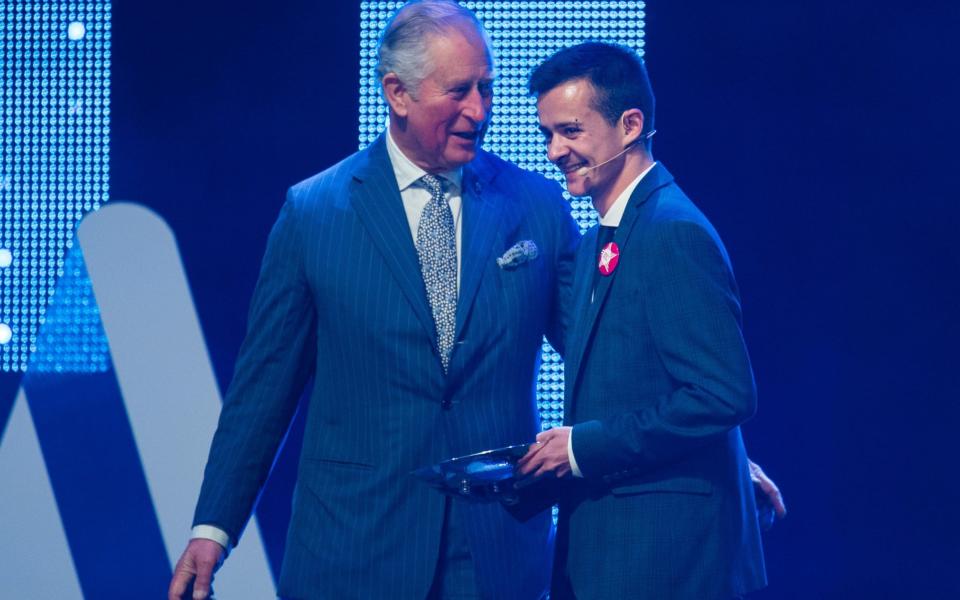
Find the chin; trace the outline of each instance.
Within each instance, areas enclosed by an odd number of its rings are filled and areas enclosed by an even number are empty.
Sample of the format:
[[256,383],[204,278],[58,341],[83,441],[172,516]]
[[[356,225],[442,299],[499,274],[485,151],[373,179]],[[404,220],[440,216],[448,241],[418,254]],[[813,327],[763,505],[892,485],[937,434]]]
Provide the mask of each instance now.
[[582,179],[574,174],[572,181],[569,175],[566,180],[566,186],[567,190],[570,195],[579,197],[588,195],[585,183]]
[[473,160],[477,153],[475,148],[470,150],[460,150],[448,153],[444,158],[451,169],[461,167]]

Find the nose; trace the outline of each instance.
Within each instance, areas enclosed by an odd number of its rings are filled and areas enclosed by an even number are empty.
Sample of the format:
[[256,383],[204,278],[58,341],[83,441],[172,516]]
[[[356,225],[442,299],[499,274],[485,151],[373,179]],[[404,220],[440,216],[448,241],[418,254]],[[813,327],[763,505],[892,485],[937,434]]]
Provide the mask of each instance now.
[[477,124],[485,123],[488,116],[491,103],[491,99],[481,93],[477,87],[474,87],[464,101],[463,115],[472,121]]
[[562,158],[567,155],[569,151],[564,142],[562,136],[556,135],[552,135],[547,145],[547,158],[552,163],[557,163]]

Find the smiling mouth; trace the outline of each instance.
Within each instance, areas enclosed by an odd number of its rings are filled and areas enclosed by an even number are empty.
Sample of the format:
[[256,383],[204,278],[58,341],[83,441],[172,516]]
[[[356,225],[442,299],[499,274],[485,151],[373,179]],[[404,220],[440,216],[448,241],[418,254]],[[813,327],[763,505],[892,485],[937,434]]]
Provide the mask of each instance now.
[[563,174],[568,175],[576,172],[583,167],[587,166],[587,162],[580,162],[570,165],[558,165]]

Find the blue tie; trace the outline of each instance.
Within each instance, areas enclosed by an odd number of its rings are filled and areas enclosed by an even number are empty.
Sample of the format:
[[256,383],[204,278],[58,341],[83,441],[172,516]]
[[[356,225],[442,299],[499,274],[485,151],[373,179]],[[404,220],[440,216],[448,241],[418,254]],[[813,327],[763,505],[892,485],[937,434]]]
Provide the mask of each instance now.
[[439,349],[444,372],[448,370],[451,351],[454,343],[457,294],[457,261],[454,219],[443,190],[443,179],[428,173],[421,178],[423,185],[432,195],[424,209],[418,225],[417,246],[422,275],[436,328]]

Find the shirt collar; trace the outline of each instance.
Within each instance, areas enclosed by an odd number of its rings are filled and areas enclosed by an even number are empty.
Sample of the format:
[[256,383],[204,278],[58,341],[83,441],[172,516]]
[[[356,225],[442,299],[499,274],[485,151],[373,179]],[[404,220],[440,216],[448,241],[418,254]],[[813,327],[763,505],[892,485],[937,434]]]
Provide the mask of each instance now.
[[[418,182],[427,172],[415,164],[406,156],[393,139],[388,125],[386,132],[388,153],[400,191],[402,192]],[[457,190],[461,188],[462,168],[440,173],[439,176],[443,178]]]
[[618,227],[621,221],[630,197],[640,182],[652,169],[658,163],[654,162],[635,178],[622,192],[604,215],[600,217],[599,222],[602,226]]

